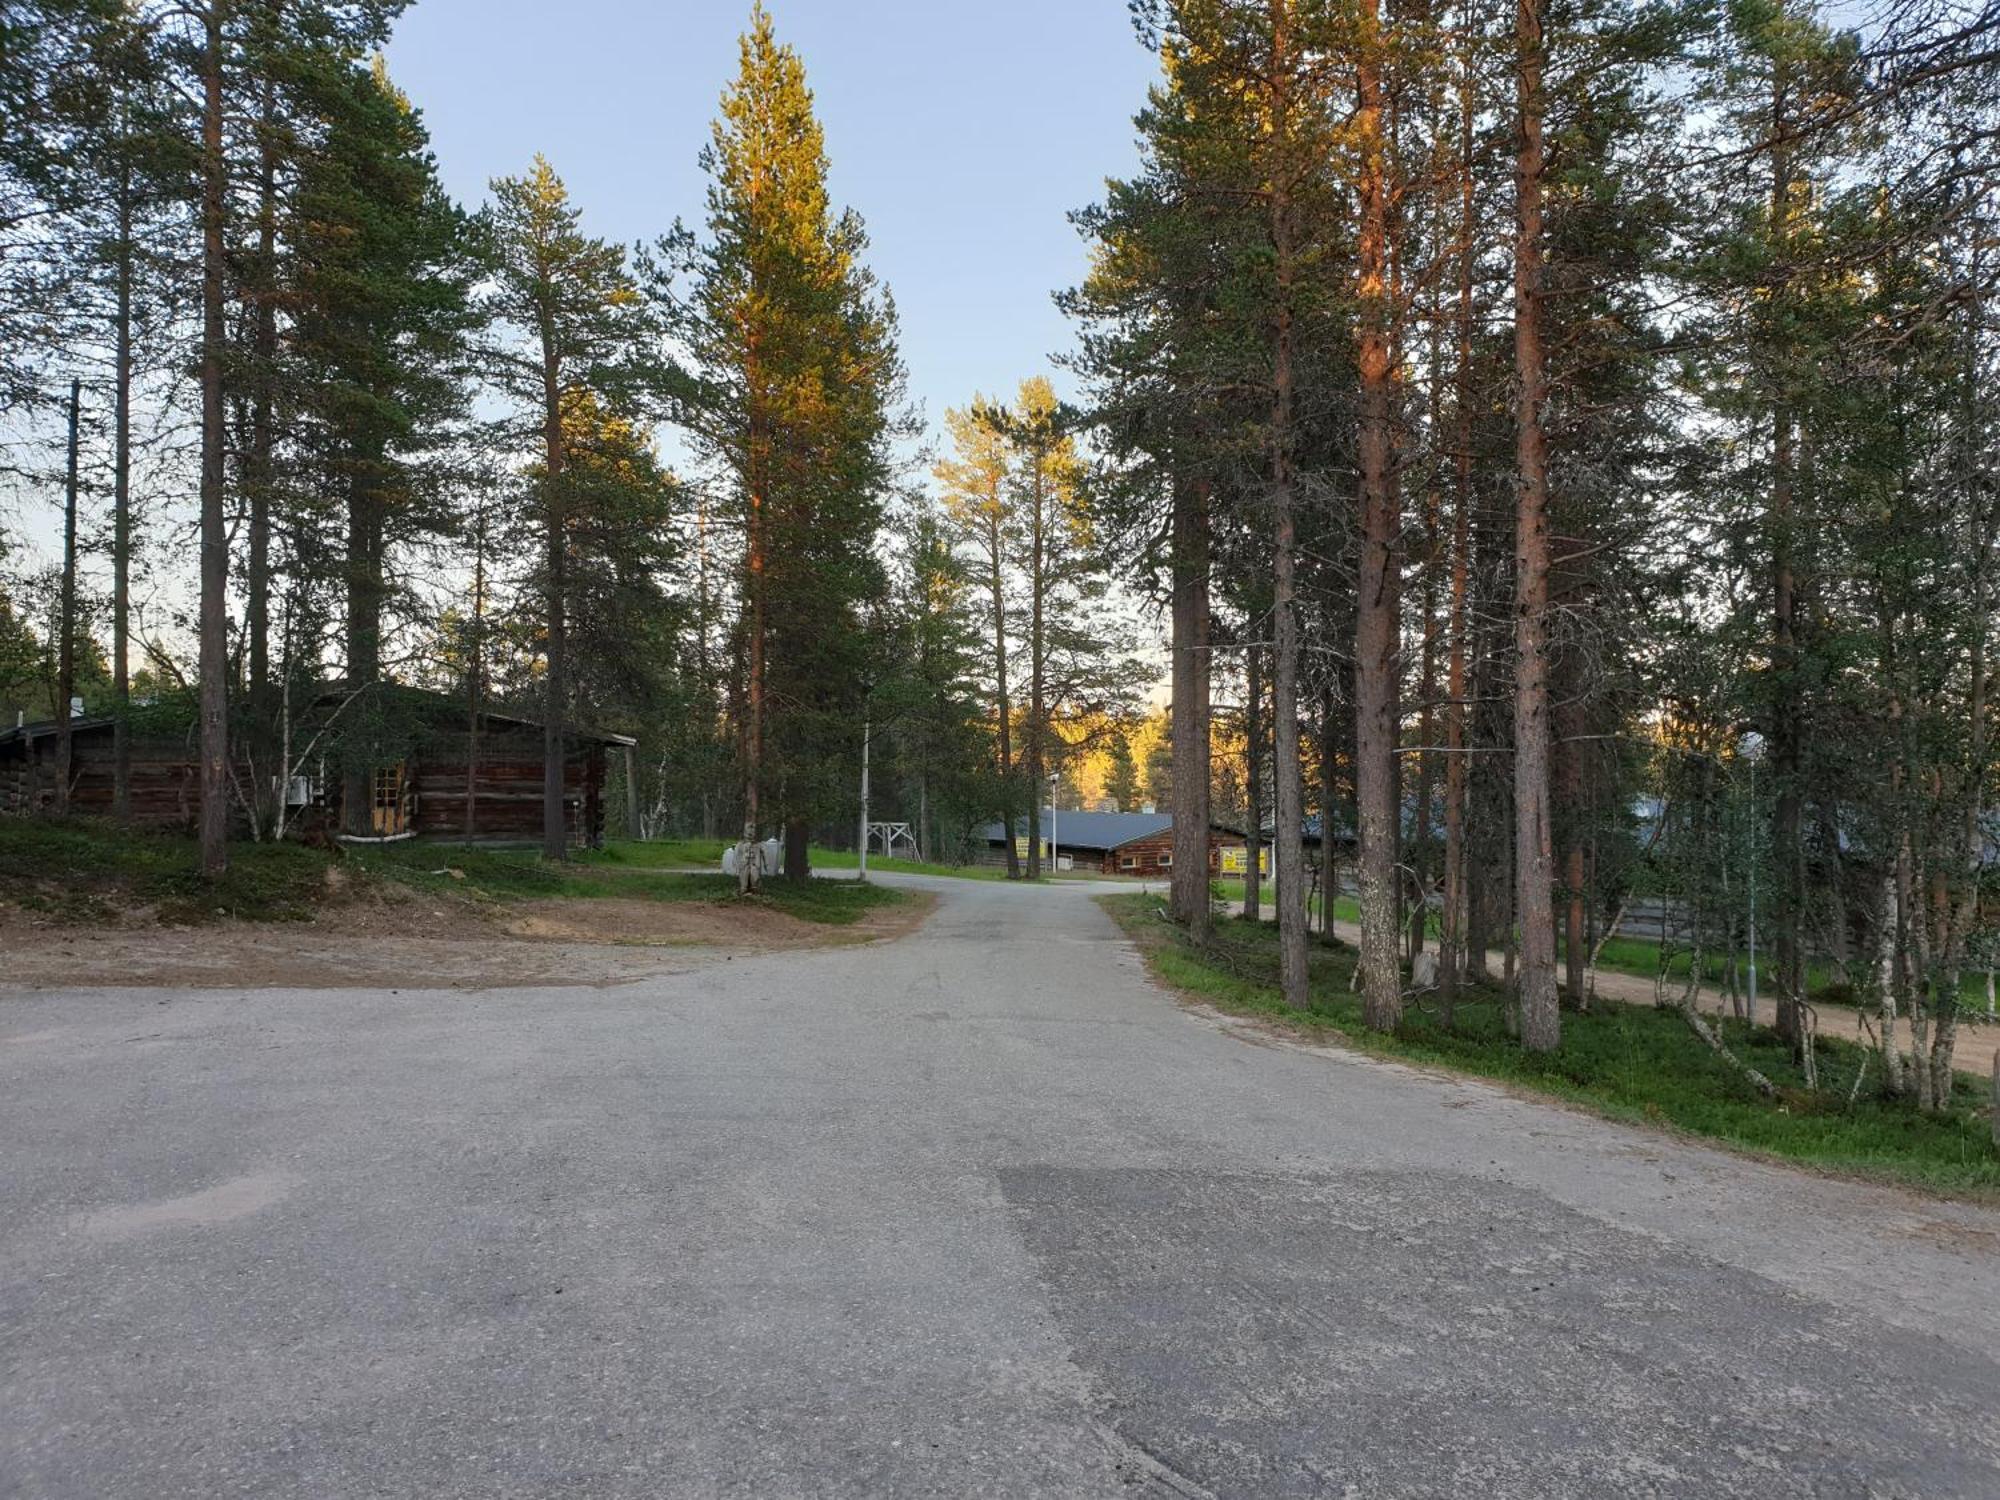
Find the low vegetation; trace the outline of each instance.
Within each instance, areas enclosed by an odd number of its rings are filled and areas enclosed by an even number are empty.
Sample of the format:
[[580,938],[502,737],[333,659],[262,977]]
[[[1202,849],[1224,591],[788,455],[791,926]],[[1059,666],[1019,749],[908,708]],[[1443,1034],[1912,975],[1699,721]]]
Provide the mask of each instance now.
[[[1597,955],[1598,969],[1651,980],[1662,970],[1662,948],[1656,939],[1619,936],[1606,939]],[[1814,1000],[1837,1004],[1855,1004],[1854,992],[1839,964],[1818,958],[1806,966],[1807,995]],[[1748,955],[1710,950],[1703,955],[1703,981],[1717,989],[1726,985],[1732,958],[1741,984]],[[1985,1007],[1986,983],[1984,971],[1965,973],[1960,984],[1964,1001],[1977,1009]],[[1668,981],[1685,981],[1693,955],[1686,947],[1676,947],[1663,956]],[[1216,898],[1240,906],[1246,893],[1243,879],[1228,877],[1211,882]],[[1342,895],[1334,902],[1335,923],[1359,924],[1359,905],[1352,896]],[[1265,913],[1273,911],[1274,889],[1267,878],[1264,889]],[[1439,936],[1440,923],[1434,912],[1426,928],[1433,940]],[[1772,959],[1761,950],[1760,964],[1767,977],[1766,998]],[[1315,922],[1319,918],[1320,902],[1316,894],[1308,904]],[[1560,960],[1564,950],[1559,937],[1556,952]]]
[[153,911],[163,924],[189,924],[227,915],[261,922],[308,920],[327,894],[328,854],[295,843],[243,845],[224,876],[214,882],[199,876],[190,838],[146,830],[126,830],[92,820],[0,818],[0,898],[28,911],[71,921],[98,921],[135,908]]
[[[65,920],[96,921],[132,911],[150,912],[165,924],[190,924],[225,916],[254,921],[308,921],[335,888],[356,895],[387,886],[457,893],[494,901],[607,898],[722,903],[738,901],[734,881],[717,874],[686,873],[667,845],[620,844],[554,865],[529,850],[406,843],[331,850],[294,843],[244,843],[233,848],[228,874],[218,883],[197,876],[192,841],[181,835],[120,828],[92,820],[0,819],[0,900]],[[841,926],[855,924],[869,912],[908,899],[894,889],[845,881],[814,881],[798,886],[775,880],[748,901],[812,923]]]
[[1551,1054],[1530,1054],[1505,1033],[1505,995],[1480,987],[1462,995],[1450,1030],[1441,1025],[1435,1006],[1413,1002],[1396,1031],[1384,1034],[1364,1029],[1360,996],[1352,992],[1356,955],[1351,948],[1313,948],[1309,1009],[1286,1006],[1279,992],[1277,934],[1269,924],[1219,921],[1212,945],[1198,949],[1160,915],[1157,897],[1115,896],[1100,901],[1141,947],[1158,978],[1231,1013],[1260,1017],[1373,1052],[1457,1069],[1567,1100],[1612,1118],[1671,1127],[1733,1147],[1761,1152],[1818,1168],[1989,1200],[2000,1199],[2000,1160],[1983,1113],[1987,1102],[1972,1080],[1962,1077],[1950,1109],[1927,1116],[1878,1094],[1879,1069],[1859,1047],[1831,1040],[1818,1044],[1820,1088],[1810,1091],[1788,1048],[1773,1032],[1729,1020],[1719,1023],[1732,1050],[1778,1085],[1779,1099],[1768,1101],[1721,1062],[1676,1013],[1620,1004],[1565,1015],[1561,1049]]
[[[608,842],[605,848],[585,857],[589,863],[638,869],[718,870],[726,840],[693,838],[649,841],[623,840]],[[968,864],[959,865],[870,855],[869,871],[986,880],[1005,879],[1004,867]],[[853,850],[833,850],[814,846],[809,853],[814,870],[855,870],[859,859]]]

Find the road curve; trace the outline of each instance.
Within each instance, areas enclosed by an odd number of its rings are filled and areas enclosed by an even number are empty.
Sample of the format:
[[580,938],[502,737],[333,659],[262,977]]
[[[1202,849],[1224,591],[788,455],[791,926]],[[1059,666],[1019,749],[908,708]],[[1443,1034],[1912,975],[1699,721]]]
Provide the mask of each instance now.
[[1513,1097],[1485,1085],[1281,1042],[1184,1007],[1149,983],[1135,955],[1081,887],[930,881],[943,900],[921,933],[888,945],[740,958],[621,988],[450,992],[87,991],[0,998],[0,1496],[1427,1496],[1972,1496],[2000,1495],[2000,1215],[1759,1164]]

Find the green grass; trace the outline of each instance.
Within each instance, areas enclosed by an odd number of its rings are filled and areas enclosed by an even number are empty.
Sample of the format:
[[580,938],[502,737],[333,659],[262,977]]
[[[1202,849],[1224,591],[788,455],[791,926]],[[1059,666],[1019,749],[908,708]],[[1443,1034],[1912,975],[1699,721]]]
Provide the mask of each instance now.
[[[1563,1099],[1616,1119],[1671,1127],[1723,1144],[1822,1169],[1988,1200],[2000,1199],[2000,1154],[1991,1139],[1986,1092],[1963,1074],[1949,1113],[1926,1116],[1865,1086],[1851,1109],[1846,1098],[1864,1054],[1851,1044],[1822,1040],[1818,1049],[1820,1089],[1809,1092],[1786,1047],[1769,1030],[1722,1022],[1731,1049],[1779,1086],[1780,1100],[1768,1101],[1709,1050],[1678,1014],[1640,1006],[1604,1005],[1589,1014],[1565,1013],[1563,1047],[1550,1057],[1527,1054],[1505,1033],[1502,995],[1482,988],[1461,999],[1452,1030],[1443,1029],[1431,1005],[1411,1009],[1395,1034],[1370,1033],[1362,1025],[1359,997],[1350,993],[1355,956],[1349,949],[1313,949],[1310,1010],[1286,1007],[1277,990],[1276,932],[1267,924],[1219,921],[1213,945],[1200,950],[1157,915],[1159,901],[1142,895],[1098,898],[1139,943],[1162,980],[1225,1009],[1332,1035],[1370,1052],[1450,1067]],[[1879,1059],[1867,1077],[1880,1080]]]
[[[650,841],[612,840],[602,849],[584,857],[584,862],[631,869],[718,869],[726,843],[722,840],[683,839]],[[985,880],[1005,879],[1003,867],[976,865],[957,865],[870,855],[869,869],[875,871]],[[815,846],[809,852],[814,870],[857,870],[858,858],[853,850],[830,850]]]
[[[1230,876],[1211,880],[1211,889],[1216,898],[1240,906],[1245,898],[1246,884],[1241,877]],[[1334,913],[1336,922],[1359,923],[1359,907],[1352,898],[1342,896],[1335,898]],[[1261,898],[1264,911],[1268,914],[1275,911],[1275,883],[1267,875],[1261,883]],[[1316,921],[1320,914],[1323,899],[1315,894],[1309,901],[1309,913]]]
[[[213,885],[198,877],[196,843],[186,835],[121,828],[107,821],[0,818],[0,898],[70,922],[102,921],[136,906],[155,908],[162,923],[189,924],[224,916],[263,921],[308,920],[340,883],[353,892],[383,881],[421,891],[448,891],[500,900],[611,898],[722,903],[737,900],[734,881],[719,874],[687,874],[646,866],[682,863],[664,856],[672,845],[621,844],[560,864],[545,863],[534,850],[409,842],[328,850],[297,844],[231,843],[228,873]],[[754,902],[818,924],[851,926],[869,911],[907,901],[905,893],[846,881],[814,881],[795,887],[781,880],[769,882]]]
[[[1599,967],[1650,979],[1660,969],[1661,945],[1654,940],[1621,936],[1607,939],[1599,959]],[[1846,1004],[1854,1004],[1846,976],[1837,964],[1819,958],[1807,965],[1806,986],[1810,997]],[[1985,979],[1983,971],[1964,974],[1960,989],[1965,1004],[1978,1012],[1985,1009]],[[1703,982],[1718,988],[1725,983],[1730,953],[1711,951],[1703,955]],[[1692,953],[1678,948],[1667,959],[1668,978],[1686,979],[1691,969]],[[1768,998],[1773,959],[1761,946],[1759,952],[1760,995]],[[1739,985],[1747,982],[1747,952],[1739,949],[1735,955]]]
[[[736,882],[728,876],[649,868],[645,861],[630,858],[631,851],[662,847],[639,844],[614,845],[557,866],[530,851],[411,843],[371,847],[348,854],[349,863],[417,889],[458,889],[498,899],[629,899],[723,903],[738,900]],[[769,880],[752,901],[820,925],[852,925],[869,911],[908,899],[902,892],[845,881],[811,881],[798,884]]]
[[327,854],[295,844],[233,845],[228,872],[217,882],[205,882],[197,873],[196,844],[186,836],[142,830],[122,830],[109,823],[90,819],[0,818],[0,896],[30,910],[80,922],[103,920],[116,911],[142,905],[155,908],[162,922],[180,925],[226,916],[268,921],[308,920],[327,894]]
[[[1004,866],[974,865],[956,865],[887,857],[871,854],[868,865],[871,872],[901,873],[981,880],[1005,880],[1006,874]],[[832,869],[858,869],[858,855],[852,850],[839,851],[816,848],[811,849],[810,857],[815,868]]]
[[726,844],[723,839],[689,839],[644,841],[638,840],[609,840],[602,849],[582,856],[584,862],[632,868],[700,869],[717,870]]
[[[1654,940],[1621,936],[1606,940],[1599,958],[1599,968],[1647,979],[1654,978],[1660,964],[1660,944]],[[1847,980],[1838,966],[1825,960],[1816,960],[1808,967],[1807,986],[1810,996],[1834,1003],[1853,1003],[1845,992]],[[1729,954],[1712,951],[1703,956],[1703,982],[1719,989],[1725,981]],[[1975,1011],[1985,1010],[1985,980],[1982,972],[1968,972],[1961,981],[1965,1003]],[[1211,882],[1217,898],[1240,904],[1244,898],[1245,885],[1240,877],[1227,877]],[[1359,907],[1353,898],[1343,895],[1335,899],[1335,922],[1359,924]],[[1667,974],[1670,979],[1686,979],[1690,969],[1691,953],[1678,949],[1668,957]],[[1767,981],[1762,992],[1767,996],[1771,958],[1760,949],[1760,977]],[[1739,983],[1744,982],[1747,952],[1736,953]],[[1269,878],[1263,885],[1267,911],[1274,894]],[[1434,937],[1438,932],[1438,921],[1434,914],[1427,927]],[[1310,906],[1316,919],[1320,903],[1315,897]]]

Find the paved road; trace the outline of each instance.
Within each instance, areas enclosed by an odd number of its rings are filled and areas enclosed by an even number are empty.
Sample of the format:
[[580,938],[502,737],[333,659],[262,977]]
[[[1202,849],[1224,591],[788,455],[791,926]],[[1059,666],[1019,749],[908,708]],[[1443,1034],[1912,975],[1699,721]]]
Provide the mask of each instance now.
[[458,993],[93,992],[0,1000],[0,1496],[50,1496],[1427,1496],[2000,1496],[2000,1215],[1768,1168],[1511,1098],[1487,1087],[1246,1035],[1163,996],[1083,890],[960,882],[919,936],[882,947],[740,959],[625,988]]

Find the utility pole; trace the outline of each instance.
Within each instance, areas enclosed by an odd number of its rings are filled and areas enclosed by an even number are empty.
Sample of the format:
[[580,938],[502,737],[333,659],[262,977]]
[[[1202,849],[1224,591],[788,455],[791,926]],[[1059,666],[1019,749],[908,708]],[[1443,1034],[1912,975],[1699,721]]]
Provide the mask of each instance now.
[[1739,751],[1748,768],[1749,791],[1747,868],[1748,909],[1747,1018],[1752,1027],[1756,1024],[1758,987],[1757,964],[1757,875],[1759,848],[1759,814],[1756,785],[1756,770],[1764,750],[1764,742],[1759,735],[1746,735]]
[[1059,808],[1060,770],[1057,768],[1051,779],[1051,820],[1050,869],[1052,874],[1059,872]]
[[1747,975],[1747,1018],[1753,1028],[1756,1023],[1757,991],[1757,936],[1756,913],[1757,849],[1757,814],[1755,781],[1756,759],[1754,755],[1750,757],[1749,775],[1751,808],[1750,813],[1751,832],[1748,865],[1748,952]]
[[77,594],[77,551],[79,464],[80,380],[72,380],[68,417],[63,574],[61,588],[58,654],[56,765],[55,813],[63,817],[69,813],[73,762],[73,731],[71,708],[75,687],[75,649]]
[[862,754],[860,806],[859,880],[866,883],[868,876],[869,809],[870,799],[870,750],[872,727],[868,720],[864,720],[864,737]]

